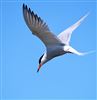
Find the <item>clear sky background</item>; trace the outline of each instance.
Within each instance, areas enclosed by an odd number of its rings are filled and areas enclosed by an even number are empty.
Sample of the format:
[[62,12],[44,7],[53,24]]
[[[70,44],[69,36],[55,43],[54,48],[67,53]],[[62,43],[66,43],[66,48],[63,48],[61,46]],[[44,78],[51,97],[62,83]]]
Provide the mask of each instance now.
[[91,1],[93,2],[85,1],[81,2],[80,0],[76,2],[74,1],[70,2],[67,0],[67,2],[65,1],[52,1],[46,2],[48,1],[42,2],[34,1],[30,2],[29,0],[19,1],[20,0],[15,0],[12,2],[7,0],[5,1],[1,0],[3,1],[1,6],[2,10],[2,14],[0,14],[0,19],[2,16],[2,33],[0,33],[2,37],[2,46],[1,51],[2,49],[2,56],[1,77],[2,90],[1,88],[2,96],[2,100],[4,99],[9,100],[14,100],[21,99],[19,100],[30,99],[32,100],[37,99],[60,99],[71,99],[76,100],[80,99],[85,100],[91,99],[92,100],[96,98],[96,53],[84,56],[79,56],[71,54],[67,54],[56,58],[43,65],[39,73],[36,72],[38,67],[38,60],[45,50],[45,46],[44,45],[38,38],[31,34],[30,30],[27,27],[23,18],[22,9],[22,4],[24,3],[26,4],[46,22],[53,33],[57,35],[65,29],[79,20],[79,18],[83,16],[88,12],[90,12],[89,16],[85,19],[83,23],[73,32],[70,44],[76,49],[83,52],[94,50],[96,50],[96,2]]

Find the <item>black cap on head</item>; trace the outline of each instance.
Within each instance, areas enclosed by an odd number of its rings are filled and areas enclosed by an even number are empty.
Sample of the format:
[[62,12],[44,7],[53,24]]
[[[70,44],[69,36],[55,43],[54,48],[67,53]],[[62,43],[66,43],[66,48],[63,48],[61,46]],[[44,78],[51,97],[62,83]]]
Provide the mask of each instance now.
[[39,58],[39,65],[41,62],[41,60],[44,54]]

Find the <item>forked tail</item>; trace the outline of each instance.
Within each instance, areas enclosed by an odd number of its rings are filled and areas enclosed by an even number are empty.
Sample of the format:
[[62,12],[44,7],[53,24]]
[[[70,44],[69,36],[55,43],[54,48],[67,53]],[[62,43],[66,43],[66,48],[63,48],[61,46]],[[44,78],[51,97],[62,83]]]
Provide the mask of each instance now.
[[87,52],[81,53],[82,56],[94,53],[96,53],[96,50],[91,50],[93,51],[89,51]]
[[93,50],[88,52],[82,52],[84,53],[79,52],[70,46],[68,46],[64,48],[65,52],[67,48],[67,52],[68,52],[79,55],[80,56],[88,55],[89,54],[97,52],[95,51],[97,50]]

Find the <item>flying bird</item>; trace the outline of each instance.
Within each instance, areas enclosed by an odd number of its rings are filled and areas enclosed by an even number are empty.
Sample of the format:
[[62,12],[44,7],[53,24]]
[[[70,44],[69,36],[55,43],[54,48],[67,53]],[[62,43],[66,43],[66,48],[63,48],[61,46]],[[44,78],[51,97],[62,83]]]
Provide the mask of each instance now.
[[36,14],[32,11],[31,10],[31,9],[26,6],[28,5],[23,4],[23,16],[25,21],[27,25],[31,31],[33,35],[35,35],[43,42],[46,47],[46,50],[40,58],[39,61],[39,66],[37,70],[37,72],[40,70],[41,66],[47,62],[55,57],[68,53],[70,53],[80,55],[84,55],[88,53],[83,53],[79,52],[70,46],[70,41],[72,33],[82,22],[88,15],[87,13],[85,16],[81,17],[81,19],[76,22],[76,23],[72,25],[68,28],[62,32],[57,36],[54,35],[51,31],[46,23]]

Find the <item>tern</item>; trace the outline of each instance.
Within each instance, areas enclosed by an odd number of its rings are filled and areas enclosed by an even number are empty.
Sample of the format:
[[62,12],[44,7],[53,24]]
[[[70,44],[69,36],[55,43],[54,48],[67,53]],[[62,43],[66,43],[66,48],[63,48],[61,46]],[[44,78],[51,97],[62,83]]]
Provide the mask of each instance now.
[[60,56],[64,54],[69,53],[80,55],[84,55],[88,53],[86,52],[87,53],[83,53],[79,52],[70,46],[70,40],[72,33],[82,22],[88,15],[88,13],[84,16],[79,19],[76,23],[72,25],[68,28],[62,32],[57,36],[52,33],[49,28],[47,24],[36,14],[32,11],[31,10],[31,9],[26,6],[28,5],[23,4],[23,16],[27,26],[28,26],[33,35],[37,36],[44,44],[46,46],[46,50],[40,58],[39,61],[39,66],[37,70],[38,73],[40,69],[43,64],[44,64],[55,57]]

